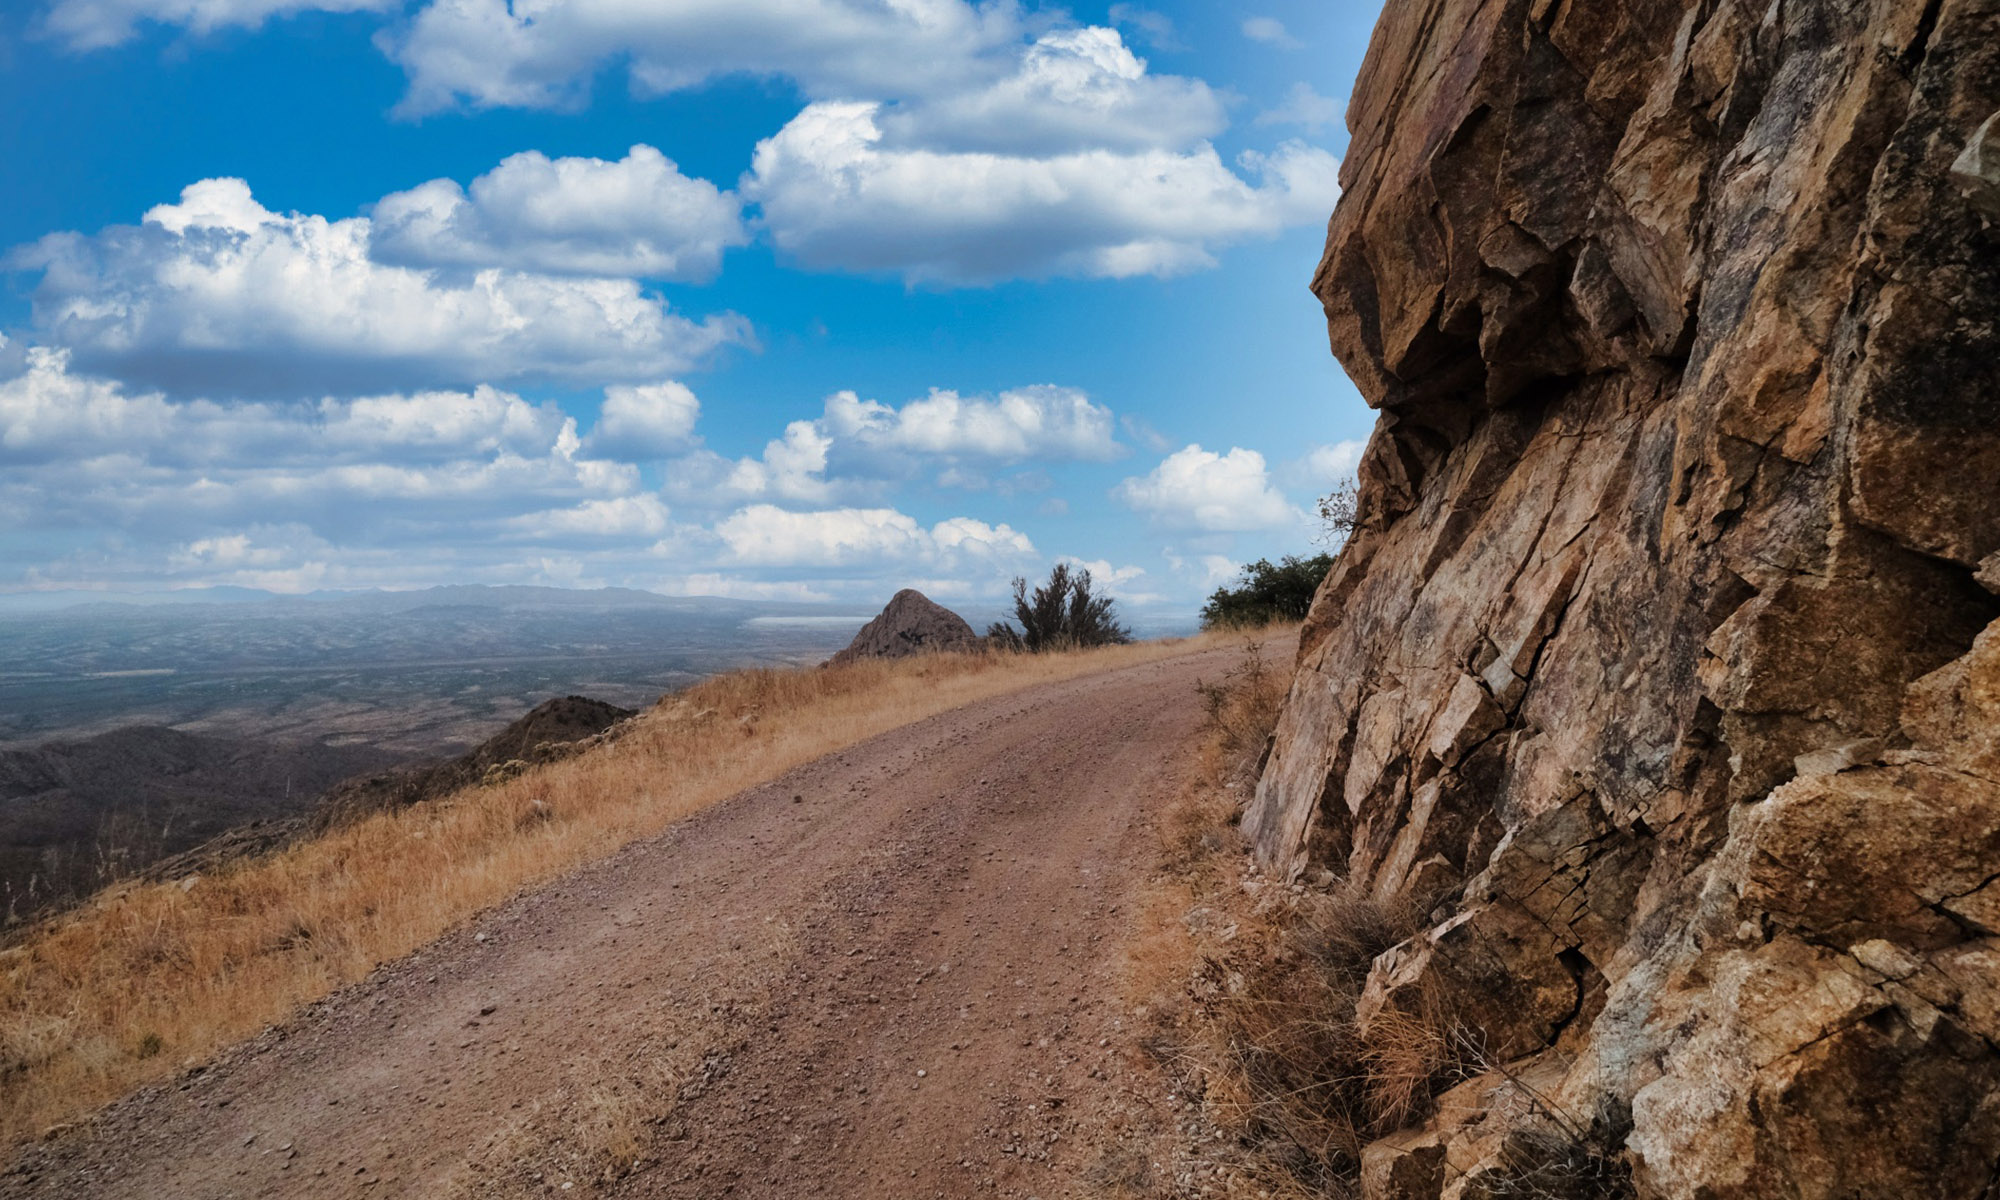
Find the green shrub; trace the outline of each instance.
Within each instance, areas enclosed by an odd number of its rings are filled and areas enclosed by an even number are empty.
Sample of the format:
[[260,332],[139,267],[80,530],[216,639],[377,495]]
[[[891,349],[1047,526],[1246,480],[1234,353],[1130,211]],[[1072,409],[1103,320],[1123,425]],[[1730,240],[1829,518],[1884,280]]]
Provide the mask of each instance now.
[[1307,615],[1314,593],[1332,565],[1332,555],[1322,553],[1306,560],[1294,555],[1284,556],[1276,565],[1263,558],[1245,566],[1235,586],[1216,589],[1200,613],[1204,630],[1260,626],[1280,621],[1300,621]]
[[1026,579],[1018,577],[1013,581],[1014,607],[1020,630],[1005,622],[994,622],[987,631],[987,637],[999,648],[1039,652],[1131,642],[1131,631],[1117,621],[1114,602],[1109,596],[1094,593],[1091,573],[1086,569],[1073,571],[1067,562],[1055,565],[1047,583],[1028,593]]

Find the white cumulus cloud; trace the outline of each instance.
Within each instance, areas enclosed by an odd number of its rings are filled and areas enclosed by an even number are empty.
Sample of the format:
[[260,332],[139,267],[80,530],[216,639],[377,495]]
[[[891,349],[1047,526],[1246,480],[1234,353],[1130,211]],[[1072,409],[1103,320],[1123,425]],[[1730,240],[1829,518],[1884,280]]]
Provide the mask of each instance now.
[[1113,413],[1077,389],[1053,385],[1036,385],[1000,392],[995,398],[967,397],[948,389],[933,389],[926,397],[910,401],[899,409],[843,391],[827,398],[822,427],[835,438],[852,441],[870,449],[1010,462],[1029,459],[1102,461],[1117,457],[1122,452],[1113,435]]
[[1213,135],[1228,124],[1219,98],[1199,79],[1148,74],[1146,62],[1132,53],[1116,30],[1102,26],[1047,32],[1026,47],[1012,72],[983,86],[962,87],[884,110],[880,122],[889,145],[952,151],[985,151],[1007,154],[1045,155],[1088,149],[1135,150],[1161,146],[1181,146]]
[[259,205],[242,179],[210,179],[185,188],[180,203],[152,208],[139,227],[112,227],[96,235],[54,234],[12,255],[11,266],[43,272],[34,294],[34,320],[46,341],[73,349],[79,362],[161,387],[229,391],[363,390],[377,386],[536,378],[597,382],[654,378],[674,374],[725,344],[748,339],[747,323],[730,314],[697,323],[674,313],[630,279],[564,278],[486,267],[461,280],[373,260],[369,219],[274,213]]
[[933,565],[963,565],[972,560],[1005,564],[1031,557],[1035,550],[1028,538],[1005,524],[994,526],[968,517],[951,518],[926,528],[900,510],[848,508],[798,512],[767,505],[752,505],[722,520],[715,528],[735,562],[748,565],[808,567],[852,566],[858,563],[927,563]]
[[742,190],[761,204],[769,235],[780,249],[808,268],[898,273],[915,282],[976,283],[1016,277],[1168,275],[1212,264],[1214,248],[1324,216],[1338,196],[1338,160],[1323,150],[1292,142],[1267,155],[1246,153],[1240,160],[1257,184],[1230,170],[1206,142],[1188,150],[1083,150],[1042,157],[897,148],[885,143],[877,102],[824,102],[811,105],[771,138],[759,143]]
[[551,404],[534,405],[513,394],[483,384],[469,391],[430,391],[289,403],[220,403],[204,400],[174,402],[157,392],[130,392],[117,382],[72,372],[68,352],[39,346],[27,350],[24,370],[0,381],[0,461],[37,462],[128,456],[179,466],[432,462],[492,454],[537,455],[550,453],[561,442],[567,419]]
[[714,463],[724,471],[723,479],[705,481],[720,498],[771,497],[800,502],[825,503],[833,497],[834,488],[826,476],[831,439],[814,421],[790,421],[781,437],[768,442],[760,458],[746,458],[726,467],[719,458]]
[[689,388],[676,380],[644,385],[616,385],[606,388],[600,416],[587,441],[590,451],[631,458],[656,458],[689,448],[694,439],[694,431],[699,415],[699,400]]
[[1242,532],[1277,528],[1303,521],[1303,515],[1272,485],[1262,454],[1237,446],[1220,455],[1192,444],[1168,456],[1149,474],[1125,479],[1113,492],[1121,502],[1169,527],[1212,532]]
[[1366,448],[1365,440],[1350,439],[1328,444],[1313,445],[1301,456],[1284,464],[1279,474],[1288,486],[1307,488],[1317,493],[1353,476]]
[[116,531],[140,544],[168,539],[187,548],[207,543],[204,560],[219,564],[246,524],[314,528],[323,536],[363,534],[367,540],[479,538],[514,515],[636,495],[639,472],[629,463],[584,457],[572,421],[558,410],[491,387],[288,402],[174,401],[157,392],[131,392],[117,382],[72,373],[64,352],[32,346],[24,369],[0,383],[0,505],[14,529],[96,528]]
[[225,27],[259,27],[268,19],[312,11],[339,12],[385,12],[400,7],[400,0],[57,0],[46,15],[43,28],[75,50],[92,50],[122,43],[134,35],[143,21],[185,27],[200,35]]
[[442,178],[382,198],[373,209],[372,252],[379,261],[401,265],[480,268],[497,267],[555,275],[634,276],[703,280],[717,273],[724,250],[749,242],[737,199],[706,180],[690,178],[656,148],[636,144],[621,161],[571,157],[553,159],[534,151],[512,155],[466,187]]
[[1105,559],[1087,560],[1065,555],[1063,560],[1090,573],[1094,583],[1116,588],[1145,576],[1147,571],[1135,565],[1117,566]]
[[669,511],[657,497],[649,494],[594,499],[566,508],[545,510],[512,518],[506,524],[510,534],[538,541],[617,538],[655,538],[669,531]]
[[582,102],[591,77],[607,62],[621,62],[641,95],[691,88],[726,74],[790,77],[812,95],[923,94],[948,89],[985,68],[984,56],[1019,39],[1019,15],[1011,5],[974,6],[959,0],[681,0],[669,4],[606,0],[433,0],[382,43],[410,77],[404,111],[421,113],[461,104],[476,106],[566,107]]
[[[731,461],[705,451],[676,462],[668,487],[682,500],[707,505],[767,498],[819,505],[878,493],[885,482],[908,479],[935,467],[939,486],[978,489],[993,486],[984,469],[1023,462],[1108,461],[1126,452],[1114,438],[1115,415],[1077,389],[1051,384],[1005,390],[989,399],[939,388],[898,408],[843,391],[826,398],[820,418],[794,421],[756,457]],[[1005,490],[1025,490],[1016,479]]]
[[[786,79],[809,104],[757,151],[735,195],[684,175],[654,148],[637,146],[619,162],[519,153],[469,185],[439,178],[384,198],[357,233],[384,267],[443,267],[477,275],[453,287],[471,295],[528,279],[570,276],[589,296],[523,298],[572,318],[579,302],[605,310],[651,303],[630,278],[705,279],[748,234],[740,202],[759,205],[758,229],[796,262],[812,269],[886,273],[938,285],[974,285],[1015,278],[1165,276],[1213,266],[1219,248],[1324,218],[1337,197],[1337,160],[1298,141],[1224,162],[1210,141],[1228,126],[1225,98],[1200,79],[1156,72],[1126,44],[1117,22],[1171,45],[1172,24],[1153,11],[1116,5],[1112,25],[1076,25],[1060,14],[964,0],[513,0],[430,0],[376,40],[407,72],[406,114],[463,106],[571,107],[585,103],[593,76],[615,63],[642,95],[674,91],[739,74]],[[122,4],[167,22],[276,0],[61,0],[68,5]],[[1325,124],[1325,98],[1298,89],[1265,123]],[[1244,23],[1254,37],[1289,39],[1268,16]],[[283,0],[294,8],[333,7],[350,0]],[[257,218],[238,231],[256,240],[269,223]]]

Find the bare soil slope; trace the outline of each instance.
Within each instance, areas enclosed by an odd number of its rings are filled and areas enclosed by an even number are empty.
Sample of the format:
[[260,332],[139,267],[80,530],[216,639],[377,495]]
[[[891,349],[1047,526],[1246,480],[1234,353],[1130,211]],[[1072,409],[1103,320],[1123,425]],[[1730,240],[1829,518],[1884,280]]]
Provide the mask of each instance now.
[[1145,1179],[1168,1120],[1122,1029],[1116,974],[1132,901],[1156,853],[1150,823],[1174,791],[1201,714],[1195,680],[1218,678],[1240,652],[1209,650],[980,702],[877,738],[744,794],[548,888],[527,894],[199,1071],[137,1095],[23,1153],[0,1181],[0,1196],[672,1196],[1057,1196]]

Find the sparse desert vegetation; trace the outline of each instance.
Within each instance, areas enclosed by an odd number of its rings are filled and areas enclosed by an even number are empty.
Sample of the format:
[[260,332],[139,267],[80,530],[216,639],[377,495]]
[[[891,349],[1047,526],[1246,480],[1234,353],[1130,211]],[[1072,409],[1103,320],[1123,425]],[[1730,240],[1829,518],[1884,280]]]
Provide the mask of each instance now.
[[1188,651],[1185,640],[1031,656],[990,653],[863,661],[839,667],[740,671],[718,676],[667,696],[590,753],[400,811],[372,816],[288,849],[205,877],[110,889],[66,916],[31,930],[0,957],[0,1136],[16,1143],[277,1021],[300,1005],[426,943],[478,911],[791,768],[890,729],[981,698]]

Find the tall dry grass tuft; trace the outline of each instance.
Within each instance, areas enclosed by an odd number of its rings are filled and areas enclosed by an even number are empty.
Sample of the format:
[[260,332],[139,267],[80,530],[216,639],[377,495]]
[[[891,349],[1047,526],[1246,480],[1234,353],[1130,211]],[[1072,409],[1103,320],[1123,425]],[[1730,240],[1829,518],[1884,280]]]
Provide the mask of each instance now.
[[1044,655],[947,655],[828,668],[746,670],[715,677],[668,696],[592,752],[399,812],[379,814],[288,849],[191,881],[112,888],[80,908],[28,932],[0,955],[0,1142],[15,1143],[258,1031],[295,1009],[426,943],[525,886],[550,879],[755,784],[876,734],[970,702],[1039,684],[1172,656],[1202,645],[1200,639]]
[[1362,1145],[1419,1117],[1440,1087],[1463,1071],[1462,1038],[1451,1014],[1432,1001],[1407,1009],[1383,1008],[1363,1027],[1355,1017],[1373,959],[1422,928],[1421,913],[1343,888],[1327,893],[1299,891],[1263,914],[1267,952],[1241,965],[1232,987],[1220,989],[1210,1007],[1200,1061],[1208,1079],[1215,1117],[1265,1149],[1287,1172],[1333,1192],[1353,1181]]
[[1345,883],[1317,889],[1256,877],[1234,826],[1262,771],[1290,673],[1270,666],[1254,640],[1234,671],[1200,691],[1209,716],[1195,776],[1163,824],[1162,871],[1128,961],[1128,991],[1153,1021],[1149,1044],[1172,1046],[1162,1056],[1232,1149],[1192,1164],[1200,1177],[1221,1173],[1223,1195],[1346,1196],[1355,1193],[1361,1147],[1421,1117],[1438,1091],[1470,1069],[1478,1039],[1433,1000],[1375,1014],[1363,1029],[1356,1010],[1375,958],[1424,928],[1424,913],[1412,903],[1382,900]]
[[1169,811],[1165,825],[1167,868],[1170,874],[1208,878],[1222,853],[1241,846],[1233,828],[1262,768],[1290,678],[1268,659],[1268,645],[1285,645],[1294,627],[1280,626],[1263,635],[1234,635],[1242,639],[1243,657],[1217,681],[1196,683],[1206,717],[1191,782]]

